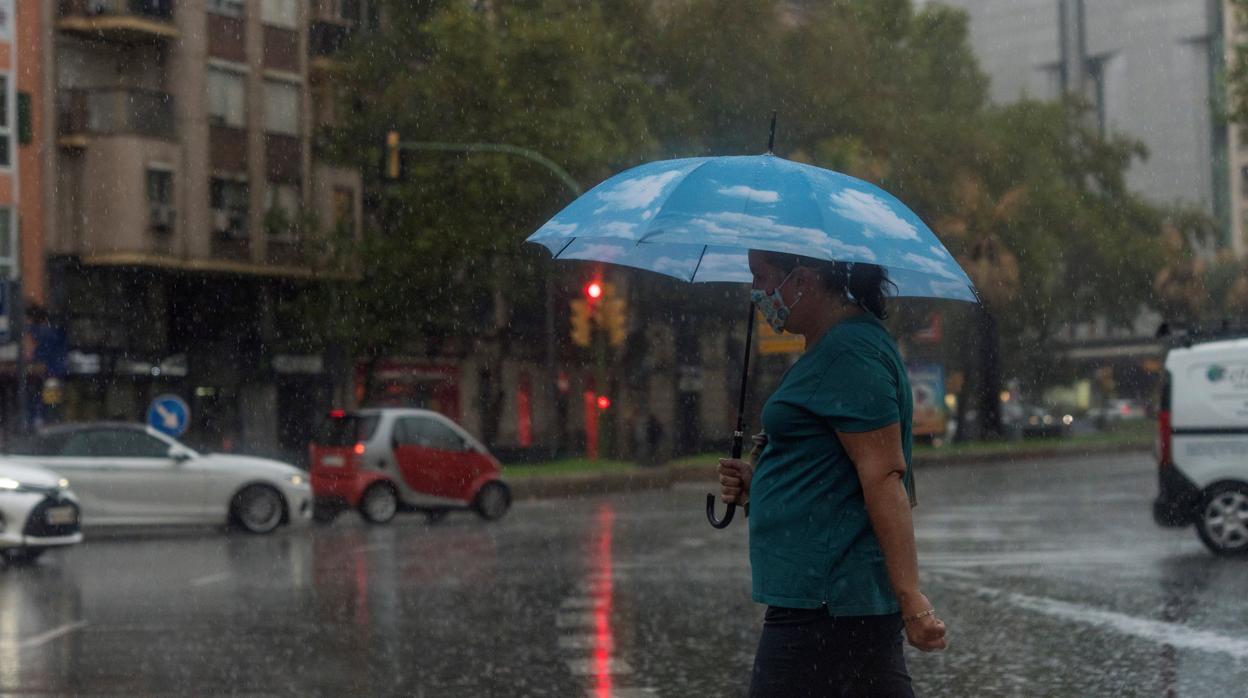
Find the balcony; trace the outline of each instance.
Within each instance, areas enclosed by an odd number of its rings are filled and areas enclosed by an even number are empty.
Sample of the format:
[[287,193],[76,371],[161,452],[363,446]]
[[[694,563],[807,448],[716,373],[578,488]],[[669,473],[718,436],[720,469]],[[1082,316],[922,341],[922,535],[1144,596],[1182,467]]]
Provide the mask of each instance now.
[[178,37],[179,33],[173,23],[174,9],[173,0],[59,0],[57,27],[62,31],[77,34],[91,38],[122,43],[146,43],[172,40]]
[[85,147],[90,135],[132,135],[173,140],[175,136],[174,100],[172,96],[163,92],[129,89],[65,89],[58,94],[58,130],[62,145]]

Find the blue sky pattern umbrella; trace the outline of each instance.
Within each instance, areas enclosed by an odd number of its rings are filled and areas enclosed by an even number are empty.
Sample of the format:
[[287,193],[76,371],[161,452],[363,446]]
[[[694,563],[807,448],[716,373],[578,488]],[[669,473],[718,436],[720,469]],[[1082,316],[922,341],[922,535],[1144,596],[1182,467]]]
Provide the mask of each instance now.
[[547,247],[557,259],[598,261],[645,269],[693,282],[749,282],[748,249],[786,252],[819,259],[877,264],[887,268],[900,296],[978,301],[970,279],[930,229],[909,208],[879,187],[847,175],[767,155],[662,160],[638,166],[604,181],[566,207],[527,239]]

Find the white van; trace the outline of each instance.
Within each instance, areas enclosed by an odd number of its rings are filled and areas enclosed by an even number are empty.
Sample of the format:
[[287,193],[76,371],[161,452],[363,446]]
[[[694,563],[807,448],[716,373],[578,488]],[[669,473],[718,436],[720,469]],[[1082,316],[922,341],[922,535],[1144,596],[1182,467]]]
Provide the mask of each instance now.
[[1159,494],[1154,503],[1154,518],[1160,526],[1181,527],[1194,524],[1202,542],[1218,555],[1248,555],[1248,338],[1195,343],[1170,350],[1166,358],[1160,408],[1158,439]]

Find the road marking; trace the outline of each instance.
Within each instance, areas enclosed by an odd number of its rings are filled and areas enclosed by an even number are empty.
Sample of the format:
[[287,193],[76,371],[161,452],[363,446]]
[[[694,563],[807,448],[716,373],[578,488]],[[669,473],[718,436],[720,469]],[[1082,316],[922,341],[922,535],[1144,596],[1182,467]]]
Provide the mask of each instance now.
[[1142,639],[1183,649],[1225,654],[1239,660],[1248,659],[1248,640],[1211,631],[1194,629],[1177,623],[1158,621],[1100,609],[1091,606],[985,587],[973,587],[976,592],[985,597],[1002,600],[1023,609],[1061,619],[1104,628]]
[[596,620],[596,613],[592,612],[560,612],[556,617],[556,627],[561,629],[574,628],[590,628],[594,627]]
[[40,634],[28,638],[19,642],[18,646],[22,649],[41,646],[58,638],[78,630],[87,625],[87,621],[83,620],[79,620],[58,627]]
[[604,637],[593,634],[585,634],[581,635],[568,635],[560,636],[557,640],[559,649],[576,650],[589,650],[599,648],[609,652],[614,650],[613,641],[610,637]]
[[213,574],[204,576],[191,580],[190,585],[194,587],[201,587],[210,585],[225,581],[232,577],[232,573],[225,572]]
[[631,666],[623,660],[612,657],[604,659],[595,658],[572,660],[565,660],[572,674],[578,676],[603,675],[601,674],[618,675],[630,674],[634,671]]

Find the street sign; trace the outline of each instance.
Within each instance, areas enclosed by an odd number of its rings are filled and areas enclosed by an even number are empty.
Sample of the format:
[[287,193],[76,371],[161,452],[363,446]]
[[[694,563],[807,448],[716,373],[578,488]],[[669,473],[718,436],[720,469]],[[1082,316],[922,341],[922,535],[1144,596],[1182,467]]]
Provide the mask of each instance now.
[[190,410],[187,404],[179,396],[166,394],[155,398],[150,405],[147,415],[147,420],[149,425],[167,435],[177,437],[184,433],[189,425],[190,417]]

